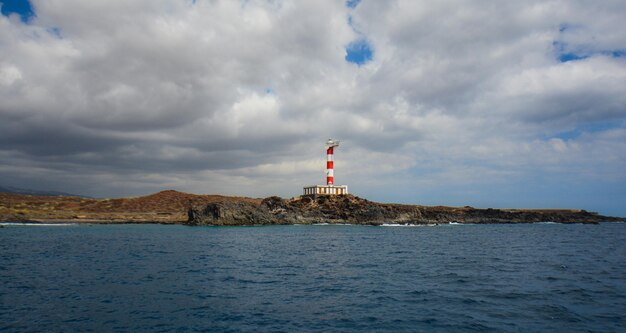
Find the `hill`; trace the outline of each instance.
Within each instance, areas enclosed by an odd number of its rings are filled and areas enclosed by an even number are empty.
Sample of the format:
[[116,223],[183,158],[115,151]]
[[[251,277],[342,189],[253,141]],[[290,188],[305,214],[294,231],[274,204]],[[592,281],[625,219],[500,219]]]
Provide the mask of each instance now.
[[0,221],[66,221],[104,223],[134,222],[181,223],[187,221],[187,211],[190,205],[204,204],[217,201],[224,202],[243,202],[260,205],[261,199],[215,195],[199,195],[180,192],[172,190],[166,190],[150,195],[132,198],[98,199],[70,196],[54,196],[28,195],[12,193],[0,193]]

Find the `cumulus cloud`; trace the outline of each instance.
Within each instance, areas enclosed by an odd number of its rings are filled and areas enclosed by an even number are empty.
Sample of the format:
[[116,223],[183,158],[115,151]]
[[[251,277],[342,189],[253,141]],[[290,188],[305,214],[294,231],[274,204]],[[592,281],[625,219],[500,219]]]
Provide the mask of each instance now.
[[[109,1],[103,2],[31,0],[35,15],[25,22],[14,16],[0,16],[0,181],[13,186],[44,187],[98,196],[135,195],[165,188],[196,192],[264,196],[272,194],[291,196],[299,194],[303,185],[323,182],[323,142],[330,136],[344,140],[337,153],[337,181],[348,184],[354,192],[370,199],[435,204],[472,204],[480,206],[578,205],[584,202],[564,192],[557,200],[537,180],[561,189],[568,183],[584,196],[604,188],[612,198],[592,197],[587,208],[621,212],[615,200],[626,201],[626,149],[624,135],[626,124],[626,34],[621,27],[626,8],[621,1],[532,1],[504,3],[470,3],[462,1],[187,1]],[[354,64],[345,53],[359,43],[369,52]],[[527,197],[534,191],[537,199]]]

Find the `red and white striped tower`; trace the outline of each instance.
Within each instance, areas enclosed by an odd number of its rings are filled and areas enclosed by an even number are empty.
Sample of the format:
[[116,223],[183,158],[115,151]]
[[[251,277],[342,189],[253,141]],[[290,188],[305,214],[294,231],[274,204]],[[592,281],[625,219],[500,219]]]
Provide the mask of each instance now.
[[327,152],[327,164],[326,171],[327,185],[334,185],[334,163],[333,159],[334,147],[338,147],[340,142],[332,139],[329,139],[326,144]]

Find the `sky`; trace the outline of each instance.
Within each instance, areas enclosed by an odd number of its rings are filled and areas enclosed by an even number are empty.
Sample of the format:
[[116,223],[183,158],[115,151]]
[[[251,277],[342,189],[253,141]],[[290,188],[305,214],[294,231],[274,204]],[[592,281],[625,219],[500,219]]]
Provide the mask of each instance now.
[[342,141],[335,153],[335,183],[348,185],[351,193],[374,201],[492,208],[577,208],[626,217],[626,31],[623,27],[626,5],[623,0],[434,1],[404,0],[375,1],[303,0],[298,1],[118,0],[96,1],[70,0],[4,0],[0,18],[0,185],[61,191],[96,197],[136,196],[167,189],[196,193],[214,193],[257,197],[301,195],[303,185],[325,184],[325,142],[329,137]]

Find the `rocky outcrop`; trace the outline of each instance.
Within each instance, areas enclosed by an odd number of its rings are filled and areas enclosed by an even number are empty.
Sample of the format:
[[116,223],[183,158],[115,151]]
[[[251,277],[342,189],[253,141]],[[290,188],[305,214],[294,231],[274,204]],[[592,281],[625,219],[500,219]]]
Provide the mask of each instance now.
[[421,210],[416,206],[382,204],[373,202],[350,195],[342,196],[322,196],[315,198],[305,196],[289,200],[274,196],[264,199],[259,205],[229,202],[218,202],[200,206],[192,206],[189,210],[188,225],[243,225],[266,224],[312,224],[319,223],[379,225],[385,223],[419,223],[421,219]]
[[276,224],[275,218],[265,209],[249,202],[222,201],[209,203],[199,210],[192,208],[189,209],[188,214],[189,217],[188,224],[193,225],[247,225],[270,224]]
[[432,207],[412,205],[386,204],[373,202],[351,195],[342,196],[322,196],[316,197],[304,196],[292,199],[283,199],[279,197],[270,197],[263,200],[258,204],[246,202],[220,201],[202,205],[192,205],[188,212],[188,225],[255,225],[278,224],[313,224],[317,223],[381,225],[385,223],[406,224],[430,224],[454,222],[463,223],[522,223],[545,222],[576,223],[597,223],[603,221],[623,221],[624,219],[608,217],[580,210],[523,210],[479,209],[468,207],[459,208],[438,206]]

